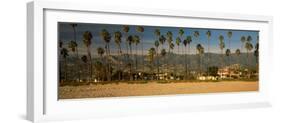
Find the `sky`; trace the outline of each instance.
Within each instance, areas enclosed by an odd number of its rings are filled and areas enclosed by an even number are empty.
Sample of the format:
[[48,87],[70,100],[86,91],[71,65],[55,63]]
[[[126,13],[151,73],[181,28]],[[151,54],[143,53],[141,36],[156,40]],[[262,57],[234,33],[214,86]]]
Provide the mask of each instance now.
[[[215,29],[193,28],[188,28],[184,28],[184,37],[188,36],[192,36],[191,50],[191,54],[196,54],[196,45],[200,42],[203,46],[205,48],[205,52],[207,52],[208,45],[206,33],[209,29],[211,31],[210,46],[209,48],[211,53],[220,53],[219,44],[219,38],[218,40],[219,35],[224,35],[225,49],[230,48],[232,54],[236,49],[240,49],[242,52],[246,52],[245,47],[242,51],[241,48],[242,44],[240,40],[241,36],[251,36],[253,40],[252,39],[252,43],[254,47],[257,42],[257,37],[259,34],[259,32],[254,30],[233,30]],[[112,37],[110,42],[110,46],[112,54],[117,51],[117,46],[114,40],[114,32],[118,31],[122,32],[122,39],[121,47],[124,53],[125,49],[126,51],[125,38],[126,38],[122,30],[123,26],[124,25],[101,24],[78,23],[78,25],[76,28],[76,32],[79,54],[86,54],[86,48],[83,42],[83,33],[86,31],[90,31],[93,36],[91,48],[92,55],[97,55],[96,48],[100,47],[104,48],[105,42],[101,38],[100,33],[102,29],[106,29],[109,33],[110,32]],[[154,43],[156,39],[154,32],[155,29],[160,29],[161,35],[166,36],[167,31],[171,31],[173,34],[174,45],[175,44],[175,40],[178,36],[179,27],[164,27],[148,26],[144,26],[144,32],[142,33],[137,32],[136,29],[137,26],[133,25],[129,25],[130,29],[128,35],[137,35],[141,36],[141,42],[138,46],[138,53],[141,53],[141,45],[143,45],[144,53],[145,55],[147,52],[147,50],[154,46]],[[58,41],[63,41],[63,47],[68,47],[67,45],[69,41],[74,40],[74,34],[73,29],[70,25],[70,23],[58,22]],[[232,31],[231,46],[229,48],[229,39],[227,35],[227,31]],[[200,35],[199,38],[199,42],[193,35],[193,31],[199,31]],[[173,52],[178,53],[178,48],[176,44]],[[179,47],[182,52],[184,47],[184,46],[183,44]],[[133,50],[135,49],[135,45],[132,46]],[[167,48],[167,42],[164,47]]]

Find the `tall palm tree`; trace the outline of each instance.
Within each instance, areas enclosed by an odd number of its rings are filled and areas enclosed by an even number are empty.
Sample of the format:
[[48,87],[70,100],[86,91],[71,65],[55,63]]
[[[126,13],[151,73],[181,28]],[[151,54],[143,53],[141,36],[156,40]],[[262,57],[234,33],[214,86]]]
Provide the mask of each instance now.
[[[169,30],[166,34],[167,38],[166,39],[168,43],[168,46],[173,42],[173,33],[170,31]],[[168,54],[170,55],[170,47],[168,47]]]
[[230,66],[231,62],[230,64],[231,50],[231,41],[232,35],[232,31],[228,31],[227,33],[228,41],[228,45],[229,55],[227,55],[228,59],[228,63]]
[[[124,38],[126,39],[124,40],[127,40],[128,37],[128,33],[130,29],[129,26],[125,25],[123,27],[123,31],[125,34]],[[126,46],[126,59],[128,63],[129,57],[129,51],[128,42],[126,41],[126,44],[125,42]]]
[[221,62],[222,68],[224,63],[223,56],[223,51],[225,47],[224,38],[223,34],[222,36],[221,34],[219,37],[219,47],[221,51]]
[[259,45],[258,40],[255,46],[254,56],[256,57],[256,67],[258,73],[258,69],[259,59],[258,61],[259,57]]
[[194,31],[193,34],[196,39],[197,39],[198,43],[200,43],[199,37],[200,35],[199,31]]
[[246,40],[246,38],[247,37],[243,36],[240,38],[241,44],[241,51],[243,52],[244,45]]
[[250,53],[253,48],[253,46],[251,42],[252,41],[252,37],[250,36],[248,36],[246,40],[245,47],[245,48],[247,52],[247,64],[249,69],[248,72],[248,78],[250,78],[250,70],[249,72],[250,68],[250,59],[249,55],[250,57],[249,51]]
[[104,69],[103,65],[101,61],[96,61],[94,65],[96,69],[95,69],[97,73],[96,77],[97,75],[97,80],[99,81],[104,80],[104,74],[105,76]]
[[[196,49],[199,44],[201,45],[199,46],[202,46],[200,42],[200,38],[199,40],[200,36],[200,32],[199,31],[195,31],[194,30],[193,35],[195,38],[197,42]],[[197,53],[199,60],[201,60],[199,53],[200,52]],[[200,66],[201,64],[200,62],[198,65],[199,69],[200,70],[201,70]],[[200,72],[201,72],[202,71],[200,71]]]
[[136,51],[135,56],[135,71],[138,72],[138,57],[137,59],[138,55],[137,57],[138,53],[138,44],[140,43],[140,39],[138,35],[134,35],[133,40],[133,41],[135,45],[135,53]]
[[231,49],[231,43],[232,31],[228,31],[227,35],[228,37],[228,41],[229,45],[228,43],[228,49]]
[[[129,46],[130,54],[130,55],[128,56],[133,56],[132,55],[132,45],[134,42],[134,36],[131,35],[127,37],[127,40],[126,40]],[[129,72],[130,71],[129,73],[130,75],[130,80],[133,80],[132,69],[132,59],[131,61],[130,57],[129,58],[129,63],[128,64],[130,68]]]
[[[170,51],[171,49],[170,53],[173,54],[174,44],[172,41],[169,45]],[[172,70],[173,68],[173,77],[175,73],[175,68],[174,70],[175,64],[171,63],[173,67],[169,69]],[[167,67],[168,67],[168,66],[167,65]]]
[[209,70],[208,72],[210,61],[210,48],[209,50],[210,44],[211,32],[209,29],[206,33],[208,42],[208,47],[207,51],[208,49],[207,53],[208,52],[207,56],[208,54],[207,58],[208,56],[207,61],[207,74],[209,77]]
[[157,63],[157,80],[159,80],[159,60],[158,55],[159,41],[157,39],[154,44],[156,49],[156,53]]
[[[177,37],[176,40],[176,44],[178,48],[178,54],[180,54],[180,46],[181,42],[182,42],[180,37]],[[177,74],[177,67],[175,66],[176,76]]]
[[[88,60],[87,55],[83,55],[81,58],[82,62],[87,65]],[[89,74],[89,69],[87,70],[88,72]],[[90,75],[89,76],[90,78]]]
[[180,37],[177,37],[176,40],[176,44],[178,48],[178,53],[180,53],[180,45],[182,41]]
[[[166,34],[167,39],[166,37],[168,44],[168,55],[167,56],[169,60],[169,55],[170,56],[171,56],[171,52],[169,51],[171,51],[171,47],[174,48],[173,39],[173,33],[170,31],[169,30]],[[169,61],[168,59],[167,62],[167,67],[166,65],[168,71],[169,62],[168,64]]]
[[162,47],[162,49],[164,49],[164,45],[166,41],[166,37],[163,35],[162,34],[159,38],[159,41]]
[[[69,25],[71,26],[73,30],[74,42],[73,40],[71,44],[73,45],[71,45],[72,47],[70,48],[75,49],[71,51],[75,52],[76,50],[76,59],[77,57],[76,62],[77,66],[78,78],[78,82],[80,82],[80,75],[81,77],[80,73],[81,69],[80,71],[80,61],[79,63],[80,59],[79,57],[78,53],[79,55],[77,47],[78,43],[77,45],[76,32],[76,28],[78,25],[73,23]],[[75,45],[76,43],[76,47]]]
[[180,51],[179,47],[181,43],[182,40],[183,42],[184,38],[184,36],[183,38],[185,31],[184,33],[184,29],[182,28],[180,28],[178,34],[179,35],[178,38],[181,39],[176,42],[178,46],[178,53],[180,52],[179,49]]
[[70,56],[68,54],[68,50],[66,48],[62,48],[60,53],[63,57],[64,61],[64,78],[66,82],[67,80],[67,56]]
[[[188,44],[188,55],[190,55],[190,51],[191,45],[190,45],[192,41],[192,37],[191,36],[187,36],[183,41],[183,45],[185,46],[184,50],[185,58],[185,79],[187,79],[187,62],[186,64],[187,60],[186,47]],[[190,70],[190,65],[191,67],[190,63],[190,59],[189,57],[188,62],[189,66],[188,64],[189,70]],[[190,71],[189,72],[188,70],[188,75],[190,72]]]
[[237,57],[237,62],[239,63],[238,59],[241,54],[241,53],[240,49],[236,49],[235,53]]
[[[159,41],[162,47],[161,51],[161,55],[163,59],[163,61],[165,61],[166,51],[167,50],[162,50],[164,49],[164,45],[166,41],[166,37],[163,35],[162,34],[159,38]],[[162,52],[164,52],[165,51],[165,55],[162,54]],[[164,67],[162,71],[164,74]],[[163,62],[163,66],[164,64],[165,62]]]
[[[141,43],[140,41],[141,45],[141,56],[143,57],[144,56],[143,51],[143,38],[142,34],[144,31],[144,27],[140,26],[137,26],[136,29],[136,31],[140,33],[140,39]],[[144,59],[142,59],[142,72],[144,72]],[[143,75],[142,78],[143,80]]]
[[120,46],[122,39],[122,33],[120,31],[116,31],[114,34],[114,39],[116,44],[118,48],[119,61],[118,62],[118,79],[120,82],[121,78],[121,71],[120,73],[121,59],[122,53],[121,44]]
[[199,68],[198,66],[199,70],[199,75],[203,74],[202,73],[202,67],[201,69],[202,65],[201,67],[202,61],[201,55],[204,54],[204,48],[201,44],[197,44],[196,48],[197,50],[199,62]]
[[[162,49],[161,51],[161,55],[163,59],[163,62],[165,62],[165,57],[167,53],[165,49]],[[163,70],[163,75],[164,73],[164,66],[162,72]]]
[[[225,53],[227,57],[230,57],[231,52],[230,49],[227,49]],[[228,65],[230,65],[230,61],[228,59]]]
[[149,49],[148,52],[148,58],[150,62],[151,66],[151,70],[152,68],[151,72],[154,73],[153,70],[154,72],[153,66],[154,66],[153,62],[154,64],[154,60],[156,53],[155,47],[154,49],[153,47]]
[[[59,70],[60,82],[62,79],[62,63],[60,61],[59,66]],[[61,52],[63,44],[63,43],[60,39],[58,45],[59,46],[59,50],[57,51]]]
[[89,31],[85,31],[87,32],[84,32],[83,36],[83,40],[84,44],[87,48],[87,52],[90,63],[89,67],[90,75],[90,82],[92,79],[92,72],[93,74],[92,69],[92,65],[91,50],[90,49],[91,41],[93,37],[91,32]]
[[[103,62],[103,56],[105,52],[105,51],[102,47],[98,47],[97,50],[97,52],[100,58],[100,61],[96,61],[95,66],[98,77],[102,76],[102,82],[103,80],[104,82],[105,74],[107,73],[103,73],[107,71],[104,71]],[[101,74],[102,72],[102,75]]]
[[100,34],[102,40],[106,43],[105,47],[106,51],[105,49],[106,53],[105,51],[107,57],[106,61],[107,65],[107,81],[111,81],[111,66],[109,58],[110,56],[110,46],[111,36],[109,32],[105,29],[103,29]]
[[250,56],[249,52],[253,49],[253,47],[252,43],[247,41],[245,45],[245,47],[247,51],[247,62],[249,70],[248,71],[248,76],[250,79],[250,71],[249,73],[250,67],[250,59],[249,54]]
[[[71,51],[75,54],[77,50],[77,43],[74,41],[70,41],[68,44],[68,49],[69,47]],[[78,69],[77,71],[79,76],[78,77],[78,82],[80,82],[80,80],[79,67]],[[76,60],[77,66],[78,68],[79,66],[78,67],[78,63]],[[79,60],[79,59],[78,58],[78,60]],[[76,74],[75,73],[75,75],[76,75]],[[76,78],[75,77],[75,79],[76,79]]]
[[102,59],[103,59],[103,55],[105,52],[105,51],[102,47],[98,47],[97,50],[98,55],[100,56],[100,61],[103,62]]

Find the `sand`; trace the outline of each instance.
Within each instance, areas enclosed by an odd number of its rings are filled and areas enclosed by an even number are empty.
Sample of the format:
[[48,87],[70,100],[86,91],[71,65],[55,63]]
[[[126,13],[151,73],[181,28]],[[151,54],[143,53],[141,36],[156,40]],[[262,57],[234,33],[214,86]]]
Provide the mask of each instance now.
[[89,85],[75,86],[65,86],[59,87],[59,99],[66,99],[87,98],[110,97],[134,96],[138,96],[161,95],[166,95],[181,94],[204,93],[226,92],[230,92],[253,91],[258,91],[258,81],[253,82],[233,81],[227,81],[225,82],[193,82],[171,83],[161,83],[151,82],[143,84],[130,84],[124,83],[114,84],[116,83],[106,84],[102,85],[102,84]]

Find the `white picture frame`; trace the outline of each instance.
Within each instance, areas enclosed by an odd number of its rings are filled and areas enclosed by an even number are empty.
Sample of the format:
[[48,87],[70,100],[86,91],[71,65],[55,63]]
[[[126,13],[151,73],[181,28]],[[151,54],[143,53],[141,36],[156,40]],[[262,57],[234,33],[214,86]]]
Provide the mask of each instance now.
[[[192,11],[166,10],[136,8],[92,5],[86,2],[81,2],[77,3],[73,2],[65,3],[50,1],[35,1],[27,4],[27,82],[27,119],[35,122],[45,120],[75,119],[97,117],[110,117],[136,114],[167,113],[179,112],[230,109],[260,107],[267,107],[271,104],[267,101],[269,86],[272,82],[270,75],[270,69],[274,67],[271,63],[270,59],[272,50],[270,48],[272,44],[272,17],[268,16],[235,14],[225,13],[197,12]],[[258,92],[245,92],[205,94],[193,94],[179,95],[159,96],[129,97],[102,99],[86,99],[66,100],[58,101],[56,96],[57,92],[55,83],[50,84],[45,82],[55,78],[47,76],[53,71],[57,68],[51,69],[46,69],[46,65],[49,68],[53,65],[52,61],[55,57],[51,50],[57,42],[51,42],[46,40],[56,39],[56,33],[52,33],[56,27],[54,22],[63,21],[87,22],[88,23],[95,21],[102,23],[135,24],[140,23],[146,25],[160,25],[179,26],[172,20],[183,20],[186,19],[201,20],[194,23],[191,21],[190,26],[198,27],[207,26],[211,28],[236,29],[251,29],[260,31],[260,80]],[[124,19],[110,19],[116,16],[124,16],[124,18],[129,18],[133,16],[137,18],[147,18],[142,21],[124,21]],[[83,18],[84,15],[96,17],[95,13],[104,18],[99,20],[94,20],[90,18]],[[157,22],[153,22],[151,18],[156,19],[162,19],[161,23]],[[180,26],[187,26],[184,22],[180,22]],[[223,23],[218,26],[219,22]]]

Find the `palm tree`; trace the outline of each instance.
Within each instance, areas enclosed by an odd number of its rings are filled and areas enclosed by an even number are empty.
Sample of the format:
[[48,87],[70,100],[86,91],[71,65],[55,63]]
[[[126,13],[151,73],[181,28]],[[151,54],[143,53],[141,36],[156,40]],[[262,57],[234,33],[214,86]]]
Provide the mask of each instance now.
[[[177,37],[176,40],[176,44],[178,48],[178,54],[180,54],[180,47],[179,49],[181,42],[182,42],[180,37]],[[177,67],[175,67],[175,71],[177,72]]]
[[[129,56],[132,56],[132,45],[134,42],[134,37],[131,35],[127,37],[127,42],[129,46],[130,54]],[[130,71],[130,73],[129,73],[130,75],[130,80],[133,80],[132,71],[132,63],[130,57],[129,58],[129,63],[128,64],[130,68],[129,72]]]
[[180,37],[177,37],[176,40],[176,44],[178,47],[178,53],[180,53],[180,47],[179,49],[181,42],[182,42]]
[[[78,82],[80,82],[80,70],[81,72],[80,67],[80,61],[79,63],[80,60],[78,55],[78,51],[77,46],[78,45],[76,39],[77,41],[76,36],[76,30],[77,24],[72,23],[72,24],[69,25],[72,27],[73,31],[74,35],[73,33],[74,37],[74,41],[71,42],[71,46],[73,46],[71,48],[74,53],[76,50],[76,56],[77,60],[76,61],[77,65],[78,77]],[[76,43],[76,47],[75,45]]]
[[156,49],[156,53],[157,63],[157,80],[159,80],[159,60],[158,55],[159,41],[157,39],[154,44]]
[[[231,52],[230,49],[227,49],[225,53],[227,57],[230,57]],[[228,61],[229,66],[230,65],[230,61]]]
[[[238,57],[239,57],[241,53],[240,49],[236,49],[235,53],[237,57],[238,60]],[[240,61],[236,61],[238,62]]]
[[161,35],[159,39],[160,44],[162,45],[162,49],[164,49],[164,45],[166,41],[166,39],[164,35]]
[[133,40],[133,41],[135,44],[135,53],[136,51],[135,56],[135,71],[138,72],[138,57],[137,59],[138,51],[138,44],[140,43],[140,39],[138,35],[134,35]]
[[[191,47],[192,37],[191,36],[187,36],[186,39],[184,39],[183,43],[185,47],[185,52],[184,50],[185,54],[184,52],[185,56],[185,79],[187,79],[187,62],[186,64],[187,58],[186,51],[186,47],[188,44],[188,55],[190,56],[190,51]],[[188,59],[188,65],[189,63],[188,68],[189,66],[188,74],[190,74],[190,65],[191,67],[190,62],[190,57]]]
[[[87,65],[88,59],[86,55],[83,55],[81,58],[82,62]],[[88,72],[89,74],[89,71]],[[90,75],[89,76],[90,78]]]
[[[136,29],[136,31],[140,33],[140,40],[142,40],[141,43],[141,51],[142,49],[141,54],[142,58],[144,54],[143,53],[143,38],[142,33],[144,32],[144,28],[141,26],[137,26]],[[142,72],[144,72],[144,59],[142,59]],[[143,75],[142,78],[143,80]]]
[[[169,30],[166,34],[167,38],[166,37],[168,44],[168,57],[167,55],[168,59],[171,54],[170,49],[171,51],[171,47],[174,48],[173,39],[173,33],[170,31]],[[169,64],[167,59],[167,67],[166,65],[167,69],[168,71],[168,66]]]
[[228,31],[227,35],[228,39],[228,45],[229,55],[227,56],[228,58],[228,64],[230,65],[231,49],[231,43],[232,31]]
[[204,48],[201,44],[197,44],[196,48],[197,50],[199,62],[199,75],[203,74],[202,73],[202,71],[201,66],[202,68],[201,63],[202,65],[201,55],[204,54]]
[[199,31],[194,31],[193,34],[196,39],[197,39],[198,43],[200,43],[199,37],[200,35]]
[[105,50],[101,47],[98,47],[97,50],[97,52],[100,57],[100,61],[102,62],[102,61],[103,57],[102,59],[104,52],[105,54]]
[[[173,55],[174,44],[172,41],[169,45],[169,47],[171,51],[170,51]],[[173,64],[173,77],[175,72],[174,66],[175,68],[175,64]],[[167,65],[167,67],[168,67],[168,66]]]
[[[68,45],[68,46],[73,53],[75,54],[77,50],[77,43],[74,41],[70,41]],[[78,75],[78,82],[80,82],[80,74],[79,70],[80,72],[79,68],[80,68],[78,64],[80,63],[78,61],[79,61],[79,57],[78,56],[78,60],[77,62],[76,60],[77,66],[78,71],[77,69]]]
[[[170,31],[168,31],[166,35],[168,37],[166,39],[168,43],[168,47],[173,41],[173,33]],[[170,46],[168,50],[169,56],[170,54]]]
[[[61,80],[62,77],[62,63],[60,61],[59,66],[59,70],[60,82],[62,79]],[[63,44],[63,43],[60,39],[58,44],[59,48],[59,52],[61,52]]]
[[67,80],[67,56],[70,56],[68,54],[68,50],[66,48],[62,48],[60,53],[63,57],[64,61],[64,78],[66,82]]
[[221,51],[221,60],[222,64],[221,62],[222,68],[224,63],[223,56],[223,50],[225,47],[224,39],[223,35],[220,35],[219,38],[219,47]]
[[229,40],[228,44],[229,42],[228,48],[231,49],[231,42],[232,32],[230,31],[228,31],[227,35]]
[[[98,47],[97,50],[98,54],[100,57],[100,62],[97,61],[95,65],[95,67],[97,71],[97,73],[99,77],[102,76],[102,81],[104,81],[105,75],[103,65],[103,55],[105,51],[104,50],[102,47]],[[103,75],[100,74],[101,72],[102,74]]]
[[180,28],[178,34],[179,35],[178,38],[179,38],[176,42],[178,46],[178,52],[180,52],[179,49],[180,51],[179,47],[181,43],[181,41],[185,40],[183,39],[184,37],[183,38],[185,31],[184,33],[184,29],[182,28]]
[[153,66],[155,65],[153,64],[156,52],[155,47],[154,49],[153,47],[149,49],[148,52],[148,58],[150,62],[151,66],[151,70],[152,68],[151,72],[154,73],[153,70],[154,72]]
[[[208,54],[207,58],[208,56],[207,61],[207,68],[208,69],[209,68],[210,58],[210,48],[209,50],[210,44],[211,32],[209,29],[206,33],[208,42],[208,50],[207,48],[208,52]],[[209,71],[207,69],[207,76],[208,75],[209,77]]]
[[96,61],[94,65],[96,69],[97,73],[97,79],[98,81],[103,80],[104,80],[105,76],[104,78],[105,74],[104,71],[105,73],[103,65],[101,61]]
[[110,46],[111,36],[109,32],[105,29],[103,29],[100,34],[101,37],[104,42],[106,43],[105,48],[106,49],[105,52],[107,57],[106,61],[107,65],[107,81],[111,81],[111,66],[109,58],[110,54]]
[[[165,61],[164,58],[165,60],[166,50],[165,51],[165,55],[162,55],[162,52],[164,52],[163,49],[164,49],[164,45],[166,41],[166,37],[163,35],[162,34],[159,38],[159,41],[162,47],[161,52],[161,56],[163,57],[163,61]],[[163,72],[164,74],[164,69]],[[164,62],[163,63],[164,65]]]
[[[128,33],[130,29],[129,26],[125,25],[123,27],[123,31],[125,34],[124,38],[125,37],[126,40],[128,37]],[[129,54],[128,56],[129,52],[128,50],[129,50],[128,46],[128,42],[124,43],[126,44],[126,59],[129,60]],[[127,60],[127,62],[128,62],[128,61]]]
[[258,40],[255,46],[254,56],[256,57],[256,67],[258,73],[258,69],[259,59],[258,61],[259,57],[259,45]]
[[154,44],[156,48],[156,52],[157,62],[157,80],[159,80],[159,59],[158,55],[159,47],[159,42],[161,33],[159,29],[155,29],[154,31],[154,35],[156,36],[155,44]]
[[[122,40],[122,33],[120,31],[116,31],[114,34],[114,36],[115,42],[117,46],[119,51],[118,52],[120,58],[122,55],[122,50],[120,45]],[[121,58],[119,59],[118,70],[118,79],[120,82],[121,76],[120,68],[121,64]]]
[[243,36],[240,38],[241,44],[241,51],[243,52],[244,45],[246,40],[246,38],[247,37]]
[[85,32],[84,32],[83,36],[83,40],[84,44],[87,48],[87,53],[89,58],[90,64],[89,68],[90,74],[90,82],[92,79],[92,65],[91,50],[90,49],[91,41],[93,37],[91,32],[87,31]]
[[[165,49],[162,49],[161,51],[161,55],[163,58],[163,62],[165,62],[165,57],[167,53]],[[163,75],[164,73],[164,67],[163,69]]]
[[248,76],[250,79],[250,70],[249,72],[250,68],[250,60],[249,53],[253,48],[253,46],[251,42],[252,41],[252,37],[250,36],[248,36],[246,40],[245,49],[246,47],[247,53],[247,62],[249,70],[248,71]]

